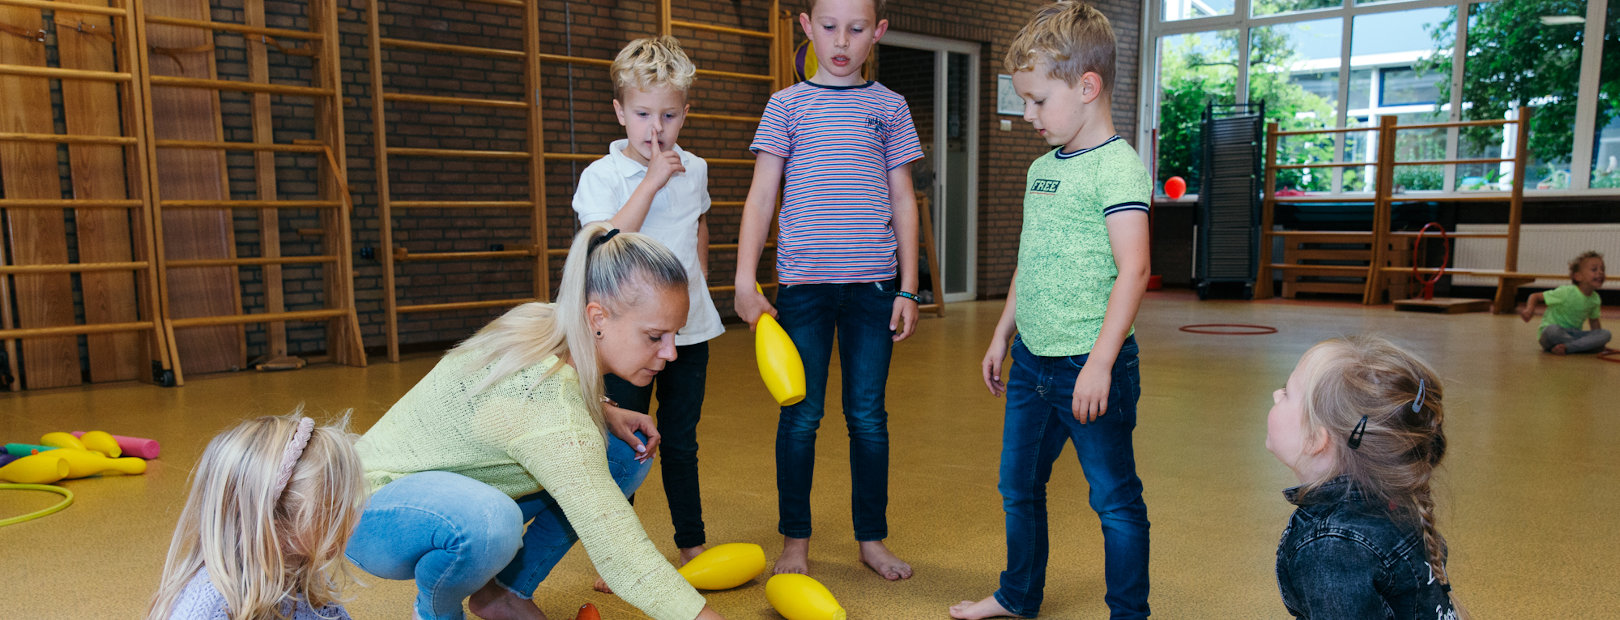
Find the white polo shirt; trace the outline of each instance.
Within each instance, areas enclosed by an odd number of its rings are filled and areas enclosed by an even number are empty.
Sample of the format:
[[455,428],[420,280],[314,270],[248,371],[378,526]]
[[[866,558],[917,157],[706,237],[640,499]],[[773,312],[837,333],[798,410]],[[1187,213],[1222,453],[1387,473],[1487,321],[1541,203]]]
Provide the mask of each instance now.
[[[640,231],[666,246],[680,261],[686,270],[689,282],[689,310],[686,325],[677,332],[675,340],[678,347],[707,341],[723,333],[724,329],[711,297],[697,255],[697,220],[710,209],[711,202],[707,187],[707,164],[702,158],[685,151],[677,145],[672,148],[679,154],[685,172],[674,175],[655,195]],[[648,168],[623,154],[629,140],[620,139],[611,144],[609,154],[589,165],[581,174],[572,205],[581,224],[612,219],[645,177]]]

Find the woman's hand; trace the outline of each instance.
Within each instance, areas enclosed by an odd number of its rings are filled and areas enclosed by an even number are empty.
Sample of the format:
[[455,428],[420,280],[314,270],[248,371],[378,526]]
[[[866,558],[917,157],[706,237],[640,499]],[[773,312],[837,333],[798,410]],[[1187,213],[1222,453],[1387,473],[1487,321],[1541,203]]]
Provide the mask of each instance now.
[[[636,461],[643,462],[652,458],[661,439],[654,420],[651,416],[619,407],[609,402],[603,402],[603,417],[609,431],[637,451]],[[647,437],[645,446],[636,435],[638,431]]]

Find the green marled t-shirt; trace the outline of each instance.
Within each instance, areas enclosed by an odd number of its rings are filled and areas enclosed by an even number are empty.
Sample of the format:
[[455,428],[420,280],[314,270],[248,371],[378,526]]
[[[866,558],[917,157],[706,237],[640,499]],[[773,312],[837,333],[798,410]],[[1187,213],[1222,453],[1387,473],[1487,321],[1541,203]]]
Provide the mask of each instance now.
[[1036,355],[1052,357],[1089,354],[1100,334],[1111,290],[1118,274],[1104,217],[1131,210],[1148,211],[1152,182],[1136,151],[1117,135],[1097,147],[1066,154],[1058,148],[1036,160],[1029,168],[1016,281],[1016,324],[1024,344]]
[[1601,299],[1597,292],[1587,295],[1582,293],[1579,287],[1573,284],[1567,284],[1543,293],[1543,300],[1547,307],[1541,323],[1538,327],[1538,335],[1547,325],[1557,325],[1566,329],[1582,329],[1587,319],[1601,319]]

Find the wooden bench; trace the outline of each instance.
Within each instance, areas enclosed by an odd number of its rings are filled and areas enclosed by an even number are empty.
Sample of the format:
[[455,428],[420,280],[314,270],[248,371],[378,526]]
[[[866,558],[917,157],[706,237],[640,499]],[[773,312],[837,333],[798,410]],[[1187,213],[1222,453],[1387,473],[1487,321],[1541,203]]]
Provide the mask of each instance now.
[[[1569,274],[1542,274],[1511,271],[1496,269],[1448,268],[1443,271],[1448,275],[1461,275],[1494,278],[1499,282],[1492,303],[1492,312],[1503,314],[1514,312],[1516,308],[1516,297],[1518,288],[1540,279],[1566,279]],[[1389,266],[1381,269],[1385,274],[1413,273],[1414,269],[1410,267]],[[1430,267],[1419,267],[1415,271],[1421,274],[1431,275],[1440,270]]]

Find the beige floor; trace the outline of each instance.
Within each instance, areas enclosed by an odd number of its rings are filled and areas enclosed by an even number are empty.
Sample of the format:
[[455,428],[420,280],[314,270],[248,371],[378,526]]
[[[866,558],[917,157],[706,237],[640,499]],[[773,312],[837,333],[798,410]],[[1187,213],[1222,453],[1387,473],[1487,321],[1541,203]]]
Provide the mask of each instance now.
[[[1537,353],[1533,328],[1510,316],[1411,314],[1345,304],[1199,302],[1184,293],[1154,293],[1144,306],[1137,328],[1143,347],[1143,394],[1136,446],[1153,526],[1153,609],[1164,618],[1283,618],[1272,569],[1275,545],[1289,511],[1278,491],[1292,483],[1291,475],[1263,450],[1264,420],[1270,397],[1304,349],[1322,337],[1372,330],[1395,338],[1430,359],[1446,379],[1451,453],[1439,486],[1442,526],[1454,549],[1451,564],[1457,591],[1479,618],[1565,618],[1602,616],[1620,609],[1620,529],[1612,526],[1620,509],[1620,365]],[[185,477],[209,436],[243,416],[284,413],[301,402],[313,413],[355,408],[356,427],[365,429],[434,362],[423,358],[362,369],[326,366],[286,373],[196,377],[180,390],[131,384],[0,395],[0,440],[29,441],[50,430],[98,429],[161,439],[167,452],[144,476],[67,481],[79,501],[62,513],[0,530],[0,608],[18,618],[134,618],[145,610],[184,492]],[[917,567],[914,580],[886,584],[856,563],[849,520],[847,449],[838,414],[830,413],[820,447],[812,570],[856,618],[943,618],[946,604],[990,593],[1003,560],[1002,517],[995,487],[1001,404],[987,395],[976,370],[1000,303],[953,304],[946,318],[926,320],[916,338],[898,347],[888,393],[893,447],[890,515],[893,547]],[[749,333],[735,328],[714,343],[708,404],[701,432],[706,514],[711,542],[748,541],[778,550],[772,453],[775,412],[754,371]],[[1059,464],[1050,493],[1054,548],[1044,618],[1104,618],[1101,545],[1096,519],[1085,503],[1085,484],[1070,451]],[[582,602],[595,602],[609,619],[641,617],[620,600],[591,592],[588,561],[576,550],[542,587],[537,598],[552,618],[568,619]],[[368,580],[348,608],[358,618],[406,618],[414,590],[410,583]],[[758,582],[708,599],[729,618],[775,618]],[[636,504],[650,534],[668,554],[671,533],[659,477],[652,475]],[[1180,324],[1256,322],[1280,328],[1276,335],[1243,337],[1182,334]],[[55,497],[36,493],[0,492],[0,516],[41,508]]]

